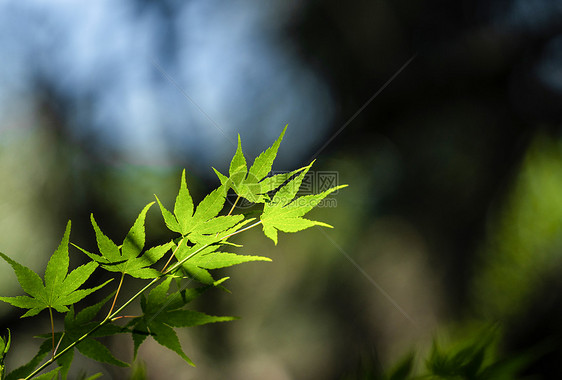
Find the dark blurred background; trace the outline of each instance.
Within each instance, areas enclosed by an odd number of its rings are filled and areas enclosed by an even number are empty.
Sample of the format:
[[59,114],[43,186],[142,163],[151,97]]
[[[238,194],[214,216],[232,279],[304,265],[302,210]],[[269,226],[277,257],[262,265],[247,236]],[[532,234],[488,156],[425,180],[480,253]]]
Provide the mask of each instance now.
[[[176,354],[148,341],[141,347],[138,360],[146,363],[149,379],[338,379],[353,372],[366,356],[383,372],[413,348],[421,364],[435,334],[451,325],[499,322],[503,329],[502,349],[506,355],[538,351],[524,373],[539,378],[561,378],[562,212],[562,0],[425,1],[249,1],[105,0],[93,2],[62,2],[2,1],[0,12],[0,250],[40,273],[61,238],[67,218],[73,221],[72,241],[95,250],[89,215],[93,211],[105,232],[119,242],[140,210],[156,194],[170,206],[177,191],[181,169],[187,168],[190,190],[198,200],[218,183],[211,166],[225,173],[240,132],[246,156],[252,158],[272,143],[286,123],[290,124],[274,170],[291,170],[316,158],[315,170],[338,172],[338,182],[351,185],[336,196],[337,203],[314,211],[314,217],[334,225],[334,230],[311,229],[295,235],[282,234],[277,248],[258,231],[244,236],[242,253],[270,255],[274,263],[254,263],[225,271],[233,294],[214,293],[196,305],[208,313],[241,316],[241,321],[189,329],[181,334],[182,346],[198,367],[190,368]],[[30,326],[17,309],[0,304],[1,327],[12,327],[14,341],[9,367],[24,363],[38,344],[28,337],[49,330],[48,319]],[[2,295],[14,295],[21,291],[7,263],[0,263]],[[152,210],[148,222],[149,239],[155,243],[166,238],[159,214]],[[132,342],[124,336],[108,342],[121,360],[132,360]],[[80,361],[73,367],[102,372],[109,378],[124,378],[129,372]],[[140,284],[130,281],[125,292],[134,292]],[[85,258],[73,251],[73,266]]]

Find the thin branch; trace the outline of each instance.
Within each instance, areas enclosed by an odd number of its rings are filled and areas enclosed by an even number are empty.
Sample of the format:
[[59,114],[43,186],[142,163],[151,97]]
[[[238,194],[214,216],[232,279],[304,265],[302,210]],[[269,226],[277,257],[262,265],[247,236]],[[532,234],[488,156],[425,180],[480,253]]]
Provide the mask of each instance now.
[[230,234],[224,236],[219,239],[220,240],[218,241],[223,240],[235,235],[250,229],[262,223],[261,219],[260,221],[257,222],[251,225],[234,232]]
[[[211,245],[211,243],[209,243],[204,245],[200,248],[188,256],[172,266],[168,271],[163,274],[165,274],[176,271],[181,265],[201,251],[207,247]],[[262,222],[260,221],[257,222],[249,226],[224,236],[216,240],[219,241],[224,240],[239,233],[243,232],[256,226],[260,224]]]

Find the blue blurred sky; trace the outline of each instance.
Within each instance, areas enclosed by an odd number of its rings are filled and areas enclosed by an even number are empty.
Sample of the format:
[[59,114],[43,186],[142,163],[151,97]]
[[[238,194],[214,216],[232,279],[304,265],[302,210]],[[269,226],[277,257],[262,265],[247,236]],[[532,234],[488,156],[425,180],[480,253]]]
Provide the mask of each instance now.
[[490,11],[490,15],[494,19],[496,24],[510,31],[541,33],[558,26],[562,15],[562,1],[558,0],[501,0],[491,2],[486,4]]
[[232,156],[237,133],[241,134],[249,157],[260,152],[276,138],[285,124],[290,125],[286,144],[296,158],[306,159],[323,129],[328,128],[334,105],[327,85],[299,59],[282,34],[284,23],[299,14],[299,2],[273,1],[191,1],[187,2],[111,1],[77,2],[60,0],[56,1],[3,1],[0,5],[0,54],[2,61],[0,78],[0,129],[20,128],[18,120],[33,110],[37,82],[45,85],[64,101],[65,112],[73,138],[90,145],[107,157],[132,163],[156,165],[168,165],[177,158],[206,166],[222,164]]

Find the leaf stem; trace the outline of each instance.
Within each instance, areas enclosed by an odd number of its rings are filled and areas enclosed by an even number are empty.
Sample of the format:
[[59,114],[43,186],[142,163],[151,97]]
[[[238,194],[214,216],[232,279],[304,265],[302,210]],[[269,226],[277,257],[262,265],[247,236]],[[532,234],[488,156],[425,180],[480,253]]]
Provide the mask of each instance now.
[[56,354],[56,352],[58,349],[65,335],[65,332],[63,332],[60,339],[59,340],[54,350],[54,354]]
[[48,308],[49,312],[51,325],[52,337],[52,357],[56,356],[55,355],[55,343],[54,330],[54,326],[52,308],[50,307]]
[[111,322],[115,321],[122,318],[139,318],[140,316],[124,315],[122,316],[118,316],[111,319]]
[[229,216],[230,216],[234,210],[240,198],[240,196],[238,195],[228,214],[226,215]]
[[125,273],[123,272],[122,271],[120,281],[115,295],[113,300],[112,305],[108,313],[108,317],[112,312],[114,307],[119,293],[123,282]]
[[177,251],[183,242],[185,238],[186,237],[182,237],[182,238],[177,245],[175,249],[172,253],[170,257],[162,269],[161,272],[164,272],[167,267],[170,263],[173,257],[175,257],[175,255]]
[[159,275],[161,276],[155,278],[146,285],[127,301],[124,304],[111,314],[107,316],[105,320],[101,323],[105,323],[108,321],[112,319],[137,298],[149,288],[153,285],[165,275]]

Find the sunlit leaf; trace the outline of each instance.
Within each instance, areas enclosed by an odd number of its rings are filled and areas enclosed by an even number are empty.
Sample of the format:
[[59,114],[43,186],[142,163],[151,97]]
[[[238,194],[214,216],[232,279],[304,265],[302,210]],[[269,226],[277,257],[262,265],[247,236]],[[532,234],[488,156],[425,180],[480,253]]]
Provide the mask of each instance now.
[[151,248],[139,256],[144,248],[145,242],[145,221],[148,210],[154,203],[153,201],[143,208],[124,240],[122,245],[119,247],[109,238],[103,233],[92,215],[91,219],[99,249],[100,255],[91,253],[75,245],[79,249],[95,261],[99,263],[103,269],[113,272],[127,274],[133,277],[146,279],[158,277],[162,274],[157,270],[150,267],[156,262],[161,259],[172,246],[172,242]]
[[348,185],[342,185],[333,187],[321,193],[313,195],[309,195],[295,198],[305,176],[312,164],[304,168],[299,175],[291,180],[278,190],[270,202],[266,202],[261,218],[264,234],[271,239],[277,244],[277,231],[290,232],[297,232],[315,226],[332,227],[322,222],[310,220],[302,217],[308,212],[314,208],[324,198],[331,193]]
[[60,245],[51,257],[45,272],[45,284],[37,274],[28,268],[18,263],[0,252],[1,257],[12,266],[23,289],[30,296],[0,297],[1,300],[20,308],[29,309],[22,317],[27,317],[35,315],[46,308],[51,308],[63,313],[69,310],[67,306],[73,304],[106,285],[109,281],[91,289],[78,289],[91,275],[98,265],[92,262],[80,266],[68,275],[68,266],[69,260],[68,248],[71,225],[69,220]]
[[288,179],[287,173],[277,175],[277,176],[266,178],[272,167],[273,162],[277,154],[279,146],[284,136],[287,127],[286,125],[279,137],[272,146],[260,154],[255,160],[248,171],[247,166],[242,150],[240,136],[238,136],[238,143],[236,152],[231,162],[229,170],[229,177],[226,177],[215,169],[214,170],[223,185],[233,189],[237,195],[254,203],[263,203],[266,199],[265,194],[275,189],[281,185]]

